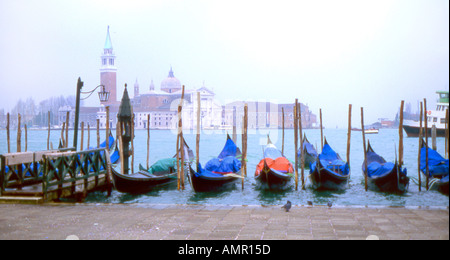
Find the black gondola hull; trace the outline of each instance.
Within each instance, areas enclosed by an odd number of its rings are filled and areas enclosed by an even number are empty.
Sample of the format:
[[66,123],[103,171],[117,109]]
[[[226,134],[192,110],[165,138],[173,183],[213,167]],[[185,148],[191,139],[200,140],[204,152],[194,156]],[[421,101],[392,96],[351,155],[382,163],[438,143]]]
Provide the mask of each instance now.
[[[431,177],[428,179],[429,185],[428,184],[429,190],[433,190],[438,191],[444,194],[445,195],[449,195],[449,182],[448,180],[444,180],[442,175],[435,175],[435,177],[431,178]],[[426,176],[422,171],[421,173],[421,186],[422,188],[426,188]]]
[[114,186],[117,191],[125,193],[138,194],[146,193],[157,187],[165,186],[177,183],[177,179],[171,174],[163,176],[158,176],[150,177],[140,173],[136,173],[128,175],[124,175],[120,173],[113,169],[112,169]]
[[402,173],[398,173],[398,168],[396,165],[393,170],[386,175],[374,178],[369,177],[367,178],[368,182],[368,189],[375,191],[384,192],[399,193],[403,193],[408,190],[409,182],[409,178]]
[[[195,171],[190,166],[190,181],[195,192],[209,192],[216,191],[218,192],[223,191],[230,190],[236,187],[237,181],[241,179],[233,176],[228,176],[224,175],[223,177],[217,178],[210,178],[206,176],[197,176]],[[241,174],[240,170],[239,172],[233,174],[239,175]]]
[[[317,160],[317,156],[306,153],[305,154],[304,169],[308,169],[310,168],[310,164],[316,161]],[[301,160],[301,156],[298,157],[299,161]]]
[[342,190],[346,189],[348,185],[349,175],[341,175],[334,173],[329,170],[324,168],[321,166],[319,171],[316,167],[316,169],[310,173],[309,177],[314,189],[321,190]]
[[448,181],[444,182],[440,181],[438,184],[438,190],[442,193],[448,196],[449,194],[449,183]]
[[257,184],[257,188],[265,190],[285,190],[291,188],[292,188],[292,176],[291,176],[287,174],[280,173],[275,170],[268,168],[264,168],[259,175],[255,177],[255,179]]

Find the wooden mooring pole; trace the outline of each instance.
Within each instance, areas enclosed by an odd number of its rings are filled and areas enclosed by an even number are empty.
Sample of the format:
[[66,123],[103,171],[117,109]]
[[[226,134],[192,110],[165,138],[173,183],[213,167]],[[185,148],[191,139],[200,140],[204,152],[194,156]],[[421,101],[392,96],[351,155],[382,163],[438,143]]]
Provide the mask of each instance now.
[[64,142],[65,144],[64,135],[66,124],[64,121],[62,127],[61,131],[61,135],[60,139],[59,148],[64,148]]
[[445,143],[445,158],[449,159],[449,147],[450,149],[449,142],[449,110],[448,108],[446,111],[446,126]]
[[87,146],[86,146],[89,150],[90,144],[90,125],[88,122],[87,127]]
[[295,175],[295,189],[297,192],[298,188],[298,158],[297,154],[298,148],[298,99],[295,100],[294,109],[294,144],[295,148],[294,152],[295,158],[295,163],[294,167]]
[[10,115],[11,114],[7,113],[7,124],[6,128],[7,132],[7,149],[8,153],[11,153],[10,144]]
[[365,191],[369,190],[368,189],[368,184],[367,167],[367,154],[365,137],[364,124],[364,114],[363,107],[361,107],[361,125],[363,141],[364,161],[365,173],[364,173]]
[[196,160],[197,166],[199,163],[199,150],[200,142],[201,124],[201,99],[200,92],[197,92],[197,126],[196,145]]
[[432,142],[432,148],[433,150],[437,150],[437,139],[436,141],[437,136],[437,132],[436,125],[433,124],[431,128]]
[[403,141],[403,116],[404,104],[404,100],[401,101],[400,111],[400,115],[399,130],[399,148],[398,146],[399,154],[399,167],[402,167],[403,163],[404,152]]
[[182,127],[183,129],[182,118],[182,108],[184,100],[185,87],[183,84],[182,89],[182,94],[180,103],[178,106],[178,132],[177,143],[179,146],[177,145],[177,153],[178,155],[178,150],[180,154],[177,159],[177,166],[180,165],[177,169],[178,173],[177,174],[178,179],[177,183],[178,187],[178,190],[184,190],[185,186],[184,179],[184,143],[183,132]]
[[[110,107],[108,106],[105,107],[106,111],[106,149],[109,150],[109,144],[110,126]],[[132,136],[132,141],[134,138],[134,136]],[[133,135],[134,133],[134,128],[133,130]],[[133,163],[132,166],[133,168]],[[134,159],[134,156],[133,157]]]
[[18,121],[17,138],[17,152],[20,153],[21,151],[21,116],[22,115],[18,114]]
[[323,132],[322,117],[322,109],[320,109],[320,123],[321,139],[321,152],[323,149],[324,144],[323,137]]
[[[348,124],[347,141],[347,151],[346,155],[347,163],[351,164],[350,163],[350,155],[351,137],[351,126],[352,108],[352,104],[349,104],[348,119]],[[350,168],[351,170],[351,167]]]
[[97,132],[96,130],[97,136],[96,134],[97,140],[97,148],[101,147],[100,146],[100,119],[96,119],[96,121],[97,125],[96,128]]
[[84,122],[81,122],[81,138],[80,147],[80,151],[82,151],[84,147],[83,145],[84,141]]
[[[303,136],[302,122],[301,107],[301,103],[299,103],[298,106],[298,118],[299,132],[300,146],[299,144],[300,154],[300,166],[301,170],[300,174],[302,186],[302,190],[306,189],[305,188],[304,171],[304,160],[305,162],[304,156],[303,141],[304,143]],[[295,155],[297,156],[297,151]]]
[[241,182],[242,190],[244,190],[244,179],[247,175],[247,166],[246,162],[247,152],[247,128],[248,120],[247,116],[248,112],[248,108],[247,104],[245,104],[244,109],[244,113],[242,127],[242,148],[241,167],[241,178],[242,176]]
[[25,152],[29,151],[28,150],[28,137],[27,124],[24,124],[25,134]]
[[51,119],[51,115],[49,110],[48,112],[48,129],[47,144],[47,150],[51,149],[50,148],[50,137],[51,121],[50,123]]
[[65,135],[64,148],[68,148],[68,135],[69,125],[70,113],[68,110],[66,113],[66,124]]
[[420,122],[419,135],[419,139],[418,156],[418,175],[419,187],[419,191],[421,191],[421,178],[420,161],[420,156],[422,144],[423,132],[422,124],[423,122],[423,102],[420,102]]
[[150,114],[147,114],[147,159],[146,161],[147,171],[150,167],[149,159],[150,147]]
[[282,153],[284,156],[284,152],[285,138],[285,120],[284,107],[282,107]]
[[426,147],[425,151],[426,169],[426,174],[425,172],[426,178],[426,189],[428,192],[429,188],[429,175],[428,156],[428,128],[427,105],[425,97],[424,99],[424,113],[425,129],[424,127],[425,133],[425,141]]
[[[134,146],[135,128],[135,115],[132,110],[131,132],[131,173],[134,173],[134,158],[135,160],[134,151]],[[107,135],[107,147],[109,147],[108,144],[109,135],[108,137]],[[109,127],[108,126],[107,129],[107,133],[109,129]],[[109,126],[109,121],[108,124]]]

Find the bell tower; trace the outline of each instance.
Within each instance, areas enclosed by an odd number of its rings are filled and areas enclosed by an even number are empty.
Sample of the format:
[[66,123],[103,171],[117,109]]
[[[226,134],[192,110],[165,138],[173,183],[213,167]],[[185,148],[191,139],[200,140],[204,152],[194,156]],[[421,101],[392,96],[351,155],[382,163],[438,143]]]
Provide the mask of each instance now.
[[115,61],[116,57],[112,46],[110,34],[109,29],[109,25],[107,31],[106,39],[102,55],[101,56],[100,79],[100,84],[105,86],[106,90],[110,92],[110,96],[107,102],[101,102],[101,104],[106,105],[112,105],[117,104],[117,87],[116,85],[117,81],[116,76],[117,68],[115,65]]

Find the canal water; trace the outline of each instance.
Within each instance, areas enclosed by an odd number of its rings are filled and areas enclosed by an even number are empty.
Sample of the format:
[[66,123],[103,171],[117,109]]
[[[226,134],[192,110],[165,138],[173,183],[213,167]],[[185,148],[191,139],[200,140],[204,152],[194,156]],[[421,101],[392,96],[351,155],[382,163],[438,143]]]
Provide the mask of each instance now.
[[[245,180],[243,191],[239,181],[235,189],[225,192],[195,193],[187,182],[185,191],[178,191],[175,186],[158,189],[143,195],[131,195],[113,191],[112,196],[107,197],[105,192],[96,192],[89,195],[85,203],[117,203],[182,204],[235,205],[277,205],[284,204],[286,200],[290,200],[294,205],[307,205],[309,200],[315,205],[325,205],[330,202],[337,206],[449,206],[449,197],[436,191],[420,192],[417,182],[418,173],[417,168],[418,138],[404,138],[404,163],[411,178],[409,189],[407,193],[400,195],[369,191],[364,191],[364,180],[361,168],[364,158],[361,132],[352,132],[350,158],[351,179],[348,188],[342,192],[322,191],[316,191],[310,188],[310,183],[307,177],[309,170],[305,170],[306,190],[297,190],[293,189],[281,192],[274,192],[262,191],[255,189],[254,173],[256,166],[262,158],[262,146],[267,143],[267,134],[270,134],[271,140],[280,150],[282,145],[282,131],[275,129],[249,130],[248,137],[248,176]],[[150,164],[159,159],[171,157],[175,154],[176,140],[176,132],[168,130],[152,130],[150,140]],[[369,139],[374,150],[388,161],[394,162],[396,157],[399,138],[397,129],[380,129],[379,134],[367,135],[365,140]],[[202,131],[200,146],[200,162],[203,164],[220,153],[226,141],[226,131],[218,130]],[[347,137],[347,129],[324,129],[324,134],[332,148],[344,158],[346,157]],[[147,130],[136,130],[135,144],[135,159],[134,170],[138,169],[139,163],[145,165],[147,156]],[[43,130],[28,130],[28,151],[46,150],[47,131]],[[293,162],[295,157],[293,130],[285,130],[285,156]],[[312,144],[320,148],[320,130],[314,129],[308,129],[304,131]],[[185,131],[185,138],[189,146],[195,150],[196,132]],[[0,154],[6,152],[6,130],[0,130]],[[56,148],[59,142],[60,131],[51,131],[51,141]],[[438,153],[444,154],[445,147],[444,138],[437,138]],[[11,131],[11,150],[16,152],[16,131]],[[96,131],[92,130],[90,134],[90,146],[96,144]],[[241,136],[238,135],[237,144],[241,147]],[[85,139],[84,148],[87,144],[87,133],[85,132]],[[72,130],[69,134],[69,140],[73,140]],[[26,140],[22,134],[22,144]],[[101,139],[104,140],[104,131]]]

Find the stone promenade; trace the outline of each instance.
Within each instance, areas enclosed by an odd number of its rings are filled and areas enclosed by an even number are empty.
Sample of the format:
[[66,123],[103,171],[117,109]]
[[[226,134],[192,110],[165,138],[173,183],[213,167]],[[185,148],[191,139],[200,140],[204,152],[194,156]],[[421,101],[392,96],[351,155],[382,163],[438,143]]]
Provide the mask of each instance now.
[[349,239],[363,240],[368,239],[393,240],[424,239],[449,240],[449,208],[380,208],[358,207],[294,206],[288,214],[278,206],[231,206],[195,205],[93,204],[46,204],[42,205],[0,204],[0,240],[30,239],[39,240],[62,240],[66,239],[101,240],[145,239],[156,240],[254,240]]

